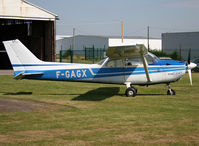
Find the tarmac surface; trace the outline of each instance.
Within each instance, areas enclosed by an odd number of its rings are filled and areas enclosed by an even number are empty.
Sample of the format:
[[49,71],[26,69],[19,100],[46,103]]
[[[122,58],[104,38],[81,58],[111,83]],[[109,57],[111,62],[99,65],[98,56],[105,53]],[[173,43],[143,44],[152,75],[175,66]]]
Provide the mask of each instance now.
[[43,110],[50,109],[54,107],[55,107],[57,106],[53,106],[42,103],[39,103],[31,101],[26,101],[14,99],[6,99],[0,98],[0,113],[4,113],[17,112],[29,112],[35,110]]
[[[18,112],[27,112],[35,110],[37,110],[50,109],[48,108],[52,106],[50,106],[42,103],[38,103],[30,101],[26,101],[14,99],[8,99],[0,98],[0,113]],[[0,75],[13,75],[13,70],[0,70]],[[3,93],[6,95],[13,95],[18,94],[20,93]],[[31,92],[28,94],[32,94]]]
[[13,70],[0,70],[0,75],[13,75]]

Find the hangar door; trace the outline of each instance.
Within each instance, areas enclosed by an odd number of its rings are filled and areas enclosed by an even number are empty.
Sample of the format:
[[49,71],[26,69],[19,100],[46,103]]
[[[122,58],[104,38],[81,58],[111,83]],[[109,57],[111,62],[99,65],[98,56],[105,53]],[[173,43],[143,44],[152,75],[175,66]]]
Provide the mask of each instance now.
[[36,55],[39,59],[47,61],[54,61],[55,59],[55,22],[53,21],[48,21],[24,20],[4,19],[0,19],[0,65],[0,69],[10,69],[12,68],[8,57],[4,47],[2,41],[15,39],[19,39],[32,53]]

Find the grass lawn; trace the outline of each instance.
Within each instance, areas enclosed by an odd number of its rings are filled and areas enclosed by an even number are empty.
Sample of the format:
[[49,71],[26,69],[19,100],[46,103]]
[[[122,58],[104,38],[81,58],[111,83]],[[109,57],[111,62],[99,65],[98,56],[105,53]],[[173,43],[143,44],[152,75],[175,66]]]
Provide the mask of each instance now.
[[166,96],[167,89],[166,85],[156,85],[148,87],[138,87],[138,95],[134,98],[129,98],[125,97],[124,93],[127,88],[123,85],[118,85],[87,83],[73,82],[40,81],[32,80],[14,80],[12,76],[0,76],[0,99],[16,99],[22,101],[22,106],[29,102],[33,105],[38,105],[45,108],[35,107],[31,111],[19,112],[0,112],[0,145],[122,145],[199,145],[199,74],[194,73],[193,76],[193,87],[190,86],[187,74],[183,79],[176,83],[172,84],[172,88],[176,90],[177,95],[173,96]]

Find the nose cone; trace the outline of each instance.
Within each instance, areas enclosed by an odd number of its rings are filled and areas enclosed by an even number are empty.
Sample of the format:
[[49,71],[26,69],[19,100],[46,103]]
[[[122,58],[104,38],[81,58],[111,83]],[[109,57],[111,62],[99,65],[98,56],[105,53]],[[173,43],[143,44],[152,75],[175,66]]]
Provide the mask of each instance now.
[[191,62],[192,63],[188,64],[188,69],[192,69],[196,67],[197,65],[196,64]]

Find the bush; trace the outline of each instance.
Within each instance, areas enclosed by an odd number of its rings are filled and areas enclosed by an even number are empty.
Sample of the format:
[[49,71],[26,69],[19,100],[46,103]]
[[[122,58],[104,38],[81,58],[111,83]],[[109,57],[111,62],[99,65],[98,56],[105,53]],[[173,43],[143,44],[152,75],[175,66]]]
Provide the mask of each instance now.
[[163,51],[153,50],[151,50],[149,51],[159,57],[170,57],[169,54]]

